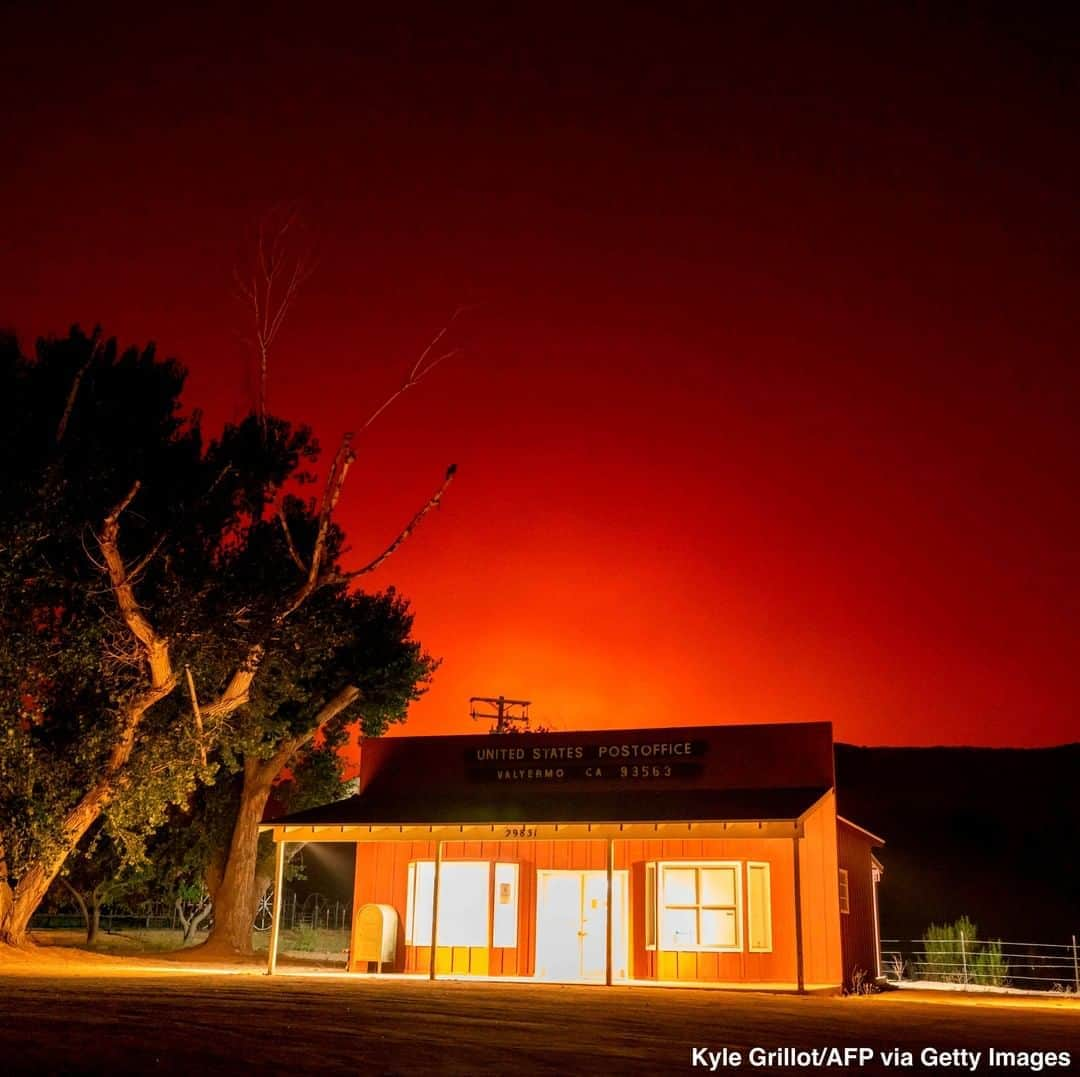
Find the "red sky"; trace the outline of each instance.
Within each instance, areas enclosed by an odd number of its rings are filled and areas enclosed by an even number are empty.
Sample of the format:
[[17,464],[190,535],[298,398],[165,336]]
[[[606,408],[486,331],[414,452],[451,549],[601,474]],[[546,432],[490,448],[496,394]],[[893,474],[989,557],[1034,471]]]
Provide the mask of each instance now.
[[0,320],[24,337],[99,322],[125,344],[153,339],[190,367],[189,398],[216,426],[252,401],[230,276],[245,236],[269,205],[296,199],[318,240],[319,264],[284,328],[271,368],[270,406],[314,426],[327,446],[371,413],[456,305],[479,303],[454,329],[465,350],[365,433],[340,509],[358,558],[378,552],[454,461],[461,469],[441,511],[373,578],[414,600],[417,634],[444,663],[404,732],[467,731],[470,694],[532,698],[535,716],[555,728],[832,719],[838,739],[873,744],[1048,745],[1080,736],[1077,288],[1077,27],[1045,12],[950,14],[882,4],[831,13],[718,14],[715,6],[626,5],[584,18],[575,8],[417,7],[404,19],[254,7],[247,16],[46,4],[9,6],[0,17],[6,155],[0,175]]

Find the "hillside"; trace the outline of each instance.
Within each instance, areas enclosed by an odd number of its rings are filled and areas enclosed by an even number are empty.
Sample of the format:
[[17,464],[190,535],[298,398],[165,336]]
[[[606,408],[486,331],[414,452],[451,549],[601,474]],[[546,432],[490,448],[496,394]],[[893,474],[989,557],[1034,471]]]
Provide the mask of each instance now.
[[917,938],[928,924],[970,915],[983,936],[1019,941],[1066,942],[1080,927],[1080,743],[1045,749],[932,748],[865,748],[838,744],[836,751],[839,812],[887,840],[879,855],[886,868],[880,898],[882,935],[887,938]]

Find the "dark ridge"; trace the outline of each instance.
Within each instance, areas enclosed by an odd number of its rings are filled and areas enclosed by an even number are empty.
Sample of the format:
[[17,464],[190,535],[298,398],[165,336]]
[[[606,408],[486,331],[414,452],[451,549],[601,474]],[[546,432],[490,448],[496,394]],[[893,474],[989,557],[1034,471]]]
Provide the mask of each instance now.
[[888,845],[878,853],[886,869],[879,897],[883,938],[918,938],[930,923],[952,921],[965,913],[976,923],[981,936],[1024,942],[1066,943],[1080,928],[1080,743],[1042,749],[934,748],[872,748],[836,745],[838,804],[840,814],[885,838]]

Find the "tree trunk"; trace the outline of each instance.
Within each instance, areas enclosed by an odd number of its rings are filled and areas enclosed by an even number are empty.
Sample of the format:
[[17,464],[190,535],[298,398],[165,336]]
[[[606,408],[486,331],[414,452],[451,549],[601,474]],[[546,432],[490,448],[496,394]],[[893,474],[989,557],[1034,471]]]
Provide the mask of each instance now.
[[220,886],[214,892],[214,925],[206,944],[208,948],[243,955],[253,954],[252,938],[253,922],[256,909],[259,825],[274,782],[282,770],[299,750],[312,739],[323,726],[355,702],[360,693],[358,688],[349,684],[327,703],[316,716],[311,730],[281,744],[273,756],[264,761],[245,758],[241,799]]
[[0,942],[20,947],[25,944],[28,925],[69,856],[115,794],[117,786],[133,751],[140,722],[148,709],[171,692],[173,681],[156,685],[148,690],[131,705],[126,714],[123,729],[99,778],[67,814],[57,840],[50,845],[51,852],[38,858],[17,882],[6,917],[0,910]]
[[9,872],[4,845],[2,832],[0,832],[0,936],[11,915],[13,903],[13,893],[9,880]]
[[199,928],[213,910],[213,903],[208,895],[198,908],[194,910],[191,917],[184,922],[184,929],[183,940],[185,944],[189,943],[195,936]]
[[16,946],[24,946],[29,923],[70,854],[97,818],[114,792],[112,775],[99,780],[69,812],[62,827],[60,840],[52,847],[52,853],[36,861],[19,880],[15,887],[7,916],[0,919],[0,942]]
[[87,935],[86,942],[89,947],[96,943],[99,932],[100,925],[101,903],[95,895],[91,900],[89,907],[89,917],[87,923]]
[[214,899],[214,924],[207,942],[208,946],[244,955],[253,954],[252,931],[256,887],[255,872],[257,860],[259,828],[273,781],[269,765],[253,759],[246,759],[241,797],[222,880]]
[[96,925],[91,927],[91,918],[86,901],[76,888],[65,878],[60,878],[63,885],[73,897],[83,918],[87,944],[92,944],[96,935]]

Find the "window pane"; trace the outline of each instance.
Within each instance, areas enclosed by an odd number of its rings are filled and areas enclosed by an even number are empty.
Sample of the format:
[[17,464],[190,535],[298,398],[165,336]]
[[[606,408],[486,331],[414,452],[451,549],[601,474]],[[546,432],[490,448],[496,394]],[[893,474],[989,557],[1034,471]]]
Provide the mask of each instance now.
[[664,872],[664,904],[669,905],[694,905],[696,901],[695,868],[666,868]]
[[412,924],[412,944],[418,946],[429,946],[431,942],[432,903],[434,890],[434,861],[419,861],[414,864],[413,900],[411,913],[407,914],[407,918]]
[[441,946],[469,946],[486,947],[488,942],[489,884],[490,863],[486,862],[444,862],[441,866],[438,917],[437,944]]
[[735,911],[730,909],[703,909],[701,911],[701,943],[705,946],[717,946],[732,947],[737,943]]
[[704,868],[700,869],[702,893],[701,904],[705,906],[734,906],[736,902],[736,885],[734,868],[728,867],[721,868]]
[[771,911],[770,870],[768,864],[748,864],[748,891],[749,949],[757,951],[768,951],[772,949],[771,930]]
[[669,908],[664,911],[662,945],[663,949],[677,950],[697,946],[696,925],[696,909],[675,909]]
[[518,865],[510,863],[498,863],[495,867],[493,946],[500,947],[517,947],[518,895]]

